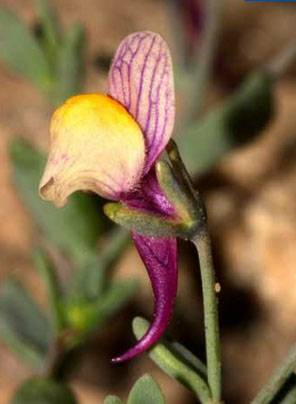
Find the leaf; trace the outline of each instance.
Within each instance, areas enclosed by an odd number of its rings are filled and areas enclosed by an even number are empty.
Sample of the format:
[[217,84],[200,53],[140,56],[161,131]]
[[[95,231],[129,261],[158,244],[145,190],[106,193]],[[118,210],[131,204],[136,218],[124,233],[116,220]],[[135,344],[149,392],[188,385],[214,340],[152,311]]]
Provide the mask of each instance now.
[[123,404],[123,402],[119,397],[112,395],[110,395],[106,397],[104,401],[104,404]]
[[107,291],[99,298],[93,302],[77,300],[72,301],[70,300],[66,300],[64,309],[67,317],[67,322],[70,328],[76,331],[76,335],[74,338],[73,345],[82,344],[89,335],[100,328],[127,303],[135,293],[137,286],[137,282],[134,280],[130,280],[126,281],[122,281],[111,284]]
[[2,286],[0,292],[0,336],[11,348],[24,358],[32,362],[36,367],[40,367],[48,349],[52,333],[48,320],[20,283],[13,279],[8,279]]
[[35,0],[36,7],[37,11],[37,15],[39,19],[41,26],[41,44],[43,48],[44,52],[47,57],[50,66],[54,67],[57,54],[61,39],[61,34],[60,29],[55,11],[54,11],[47,0]]
[[10,11],[4,8],[0,8],[0,60],[6,64],[8,68],[25,77],[43,89],[47,89],[50,83],[50,73],[46,58],[37,41],[27,27]]
[[70,388],[67,385],[54,380],[40,377],[35,377],[28,379],[19,387],[14,396],[10,404],[78,404],[78,403]]
[[13,177],[21,198],[32,215],[37,224],[46,238],[57,247],[69,254],[74,261],[80,266],[88,261],[90,256],[96,254],[96,243],[100,234],[103,229],[102,215],[99,215],[98,208],[94,198],[86,194],[76,194],[71,197],[68,204],[62,209],[58,209],[48,202],[42,201],[38,194],[38,186],[45,163],[45,157],[26,142],[20,139],[15,139],[11,146],[11,156],[13,167]]
[[181,358],[183,362],[185,362],[190,366],[194,368],[198,374],[199,374],[204,378],[208,377],[207,376],[207,370],[205,364],[190,351],[185,347],[181,344],[177,342],[174,342],[170,344],[170,348],[175,354]]
[[61,304],[62,298],[61,289],[57,275],[57,274],[51,263],[41,249],[34,252],[34,258],[35,264],[40,274],[41,275],[47,291],[49,307],[50,307],[50,313],[55,336],[58,336],[61,330],[63,330],[65,321]]
[[98,254],[90,259],[82,268],[75,271],[72,278],[70,287],[68,292],[72,299],[95,300],[106,290],[107,277],[106,276],[111,270],[130,240],[130,236],[126,230],[120,227],[115,227],[114,230],[109,233],[107,238],[104,242],[104,247],[98,247]]
[[53,102],[55,105],[59,105],[69,97],[81,92],[83,79],[84,56],[85,42],[85,35],[83,27],[77,23],[67,32],[63,39],[58,52],[56,62],[56,78]]
[[136,382],[132,388],[128,398],[127,404],[164,404],[165,402],[163,395],[158,385],[154,380],[148,373],[139,378]]
[[[204,377],[204,366],[202,366],[203,370],[202,372],[198,371],[195,366],[191,366],[192,357],[189,361],[187,354],[185,358],[184,351],[180,356],[180,348],[178,353],[176,353],[176,348],[174,347],[162,338],[160,342],[155,345],[149,352],[149,357],[167,374],[171,377],[179,381],[183,385],[193,392],[200,400],[202,402],[210,402],[210,397],[211,397],[209,389]],[[142,318],[138,317],[133,320],[133,331],[138,341],[144,335],[149,327],[149,323]]]
[[206,170],[216,163],[227,153],[237,147],[248,143],[266,127],[273,115],[273,104],[272,81],[269,75],[263,72],[257,72],[248,77],[239,90],[221,106],[211,112],[202,120],[198,122],[194,122],[181,134],[178,141],[181,154],[190,172],[195,174]]

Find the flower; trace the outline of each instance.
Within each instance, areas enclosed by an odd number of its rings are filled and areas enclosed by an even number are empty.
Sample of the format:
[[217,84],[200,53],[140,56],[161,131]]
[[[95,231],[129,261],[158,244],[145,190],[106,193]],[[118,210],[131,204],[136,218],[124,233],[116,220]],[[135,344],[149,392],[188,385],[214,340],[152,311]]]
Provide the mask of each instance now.
[[[155,163],[165,148],[171,136],[174,124],[175,108],[173,74],[170,53],[166,43],[158,34],[147,32],[139,32],[127,36],[120,45],[115,55],[109,74],[107,95],[95,94],[86,94],[72,97],[56,110],[52,118],[50,130],[51,142],[48,160],[40,185],[40,194],[42,198],[52,201],[59,206],[63,206],[72,192],[79,190],[92,191],[108,199],[119,201],[127,207],[154,214],[162,218],[176,218],[176,212],[159,185],[155,170]],[[118,362],[129,359],[146,350],[158,340],[165,330],[170,319],[177,291],[177,245],[175,237],[159,237],[142,235],[132,230],[132,238],[147,269],[151,282],[155,299],[154,319],[148,331],[138,343],[124,354],[112,360]]]

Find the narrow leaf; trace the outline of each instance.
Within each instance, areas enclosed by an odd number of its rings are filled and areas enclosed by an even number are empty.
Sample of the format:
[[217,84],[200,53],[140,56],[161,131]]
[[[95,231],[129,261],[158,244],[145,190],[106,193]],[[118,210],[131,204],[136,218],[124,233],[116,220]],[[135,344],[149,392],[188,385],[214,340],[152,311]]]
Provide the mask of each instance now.
[[127,404],[164,404],[165,402],[164,398],[159,386],[149,374],[146,374],[139,378],[136,382],[131,390],[130,395],[129,393]]
[[42,250],[38,249],[34,254],[34,258],[35,264],[44,281],[47,291],[50,313],[52,320],[53,327],[55,335],[58,335],[63,328],[65,323],[61,303],[62,298],[61,291],[57,274],[55,270]]
[[59,105],[69,97],[81,92],[83,80],[83,76],[85,40],[85,35],[84,30],[80,24],[76,24],[69,30],[63,38],[57,57],[56,64],[56,75],[55,92],[53,95],[53,104]]
[[48,0],[35,0],[38,18],[41,25],[41,43],[48,60],[50,66],[53,67],[55,63],[55,61],[60,43],[61,38],[61,34],[60,29],[55,11],[53,9],[49,4]]
[[50,73],[46,58],[37,41],[27,27],[10,11],[4,8],[0,8],[0,60],[15,72],[27,78],[43,89],[47,89],[50,81]]
[[67,317],[67,323],[69,327],[75,330],[77,334],[77,338],[75,337],[73,342],[75,345],[83,343],[88,336],[93,332],[98,330],[101,327],[125,305],[133,296],[137,288],[137,282],[132,280],[114,283],[109,288],[100,298],[93,302],[77,300],[73,301],[66,301],[64,309]]
[[263,72],[258,72],[248,77],[239,90],[221,106],[211,112],[201,121],[192,123],[180,136],[178,141],[181,153],[190,172],[195,174],[206,170],[235,148],[248,143],[266,127],[272,117],[273,111],[273,105],[272,82],[269,75]]
[[32,377],[34,378],[27,379],[17,390],[13,398],[12,399],[11,404],[78,404],[78,403],[72,391],[67,385],[52,379],[39,377]]
[[94,255],[96,250],[96,243],[103,228],[102,215],[99,214],[97,204],[92,196],[84,194],[75,194],[64,209],[57,209],[49,203],[42,201],[38,194],[38,186],[45,163],[45,157],[33,148],[27,143],[19,139],[15,139],[11,148],[11,156],[13,167],[13,177],[21,197],[40,229],[48,240],[67,253],[80,265],[88,261],[90,255]]
[[68,293],[75,298],[89,300],[95,300],[106,290],[107,284],[107,273],[111,271],[114,265],[129,242],[130,241],[130,237],[128,233],[125,229],[116,226],[114,230],[108,234],[107,238],[104,242],[104,247],[98,247],[98,253],[94,257],[90,257],[89,261],[73,274],[71,284]]
[[39,366],[48,349],[52,333],[48,320],[20,283],[12,279],[8,279],[3,285],[0,291],[0,335],[11,348],[15,350],[22,356],[30,360],[30,357],[35,365]]

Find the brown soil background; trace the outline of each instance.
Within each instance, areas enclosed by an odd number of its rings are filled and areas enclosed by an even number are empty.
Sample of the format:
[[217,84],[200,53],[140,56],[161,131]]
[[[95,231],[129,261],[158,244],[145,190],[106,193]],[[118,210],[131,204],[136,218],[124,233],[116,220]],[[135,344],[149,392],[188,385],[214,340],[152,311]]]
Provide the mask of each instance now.
[[[252,145],[234,152],[225,158],[214,171],[201,179],[200,188],[207,204],[214,244],[215,260],[222,288],[220,295],[225,395],[226,403],[241,404],[248,403],[296,338],[296,120],[296,76],[292,71],[275,86],[276,113],[272,122]],[[0,256],[0,282],[10,273],[17,273],[44,304],[44,292],[32,266],[30,254],[37,236],[29,216],[22,205],[12,184],[7,146],[13,136],[23,136],[43,148],[47,147],[50,110],[45,101],[29,83],[20,79],[0,65]],[[145,372],[150,372],[162,386],[169,404],[194,403],[191,395],[177,383],[163,374],[144,356],[129,363],[114,368],[108,359],[121,348],[121,338],[126,346],[131,343],[130,320],[136,314],[151,315],[152,299],[146,274],[133,248],[124,255],[118,269],[118,276],[125,277],[135,275],[142,280],[142,285],[134,304],[117,317],[93,342],[84,353],[80,365],[71,376],[71,382],[83,404],[102,403],[105,395],[111,393],[125,397],[134,380]],[[220,102],[227,94],[225,78],[238,82],[253,68],[265,62],[285,44],[296,37],[296,8],[288,5],[250,4],[235,0],[226,0],[220,36],[219,53],[225,60],[224,75],[216,74],[208,88],[206,107],[210,108]],[[104,91],[105,73],[97,68],[95,61],[99,55],[111,55],[119,42],[129,32],[147,29],[161,33],[173,43],[164,1],[150,0],[63,0],[53,2],[64,27],[79,19],[86,27],[88,42],[86,91]],[[198,279],[193,270],[195,266],[191,249],[181,243],[182,254],[178,305],[171,327],[171,334],[196,352],[201,353],[201,305]],[[6,404],[16,386],[32,372],[23,364],[4,346],[0,344],[0,404]],[[30,24],[34,26],[33,0],[1,0],[0,5],[13,9]]]

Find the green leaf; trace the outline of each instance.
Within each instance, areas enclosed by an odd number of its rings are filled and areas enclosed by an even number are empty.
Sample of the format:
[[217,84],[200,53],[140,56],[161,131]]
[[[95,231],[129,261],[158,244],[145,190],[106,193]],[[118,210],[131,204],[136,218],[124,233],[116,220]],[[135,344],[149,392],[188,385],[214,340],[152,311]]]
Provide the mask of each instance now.
[[46,238],[52,243],[69,254],[74,261],[79,265],[88,262],[90,255],[93,256],[96,252],[96,244],[103,227],[102,215],[99,214],[97,205],[94,198],[86,194],[76,194],[71,197],[67,205],[63,209],[58,209],[48,202],[42,201],[38,194],[38,186],[45,164],[45,157],[33,148],[26,142],[20,139],[15,139],[11,146],[11,156],[13,167],[13,177],[18,190],[23,201]]
[[52,101],[56,105],[58,105],[64,101],[69,97],[81,92],[84,75],[84,61],[85,39],[84,29],[81,25],[76,24],[69,30],[63,38],[57,57],[56,64],[56,79],[54,92]]
[[62,298],[61,288],[59,282],[56,272],[48,258],[41,249],[35,251],[34,258],[35,264],[43,280],[46,287],[47,292],[51,318],[55,336],[58,336],[61,330],[63,330],[65,323],[65,321],[61,304]]
[[108,235],[107,239],[104,242],[104,247],[98,247],[98,254],[95,256],[90,258],[89,262],[80,269],[75,271],[73,275],[68,293],[72,298],[90,301],[91,300],[96,300],[106,289],[108,283],[107,278],[107,271],[109,273],[127,245],[130,240],[130,236],[126,230],[120,227],[116,226]]
[[[204,377],[204,365],[201,365],[201,371],[199,370],[200,364],[194,361],[196,365],[192,366],[192,356],[189,361],[188,354],[184,355],[184,350],[180,349],[176,353],[176,348],[162,338],[149,352],[149,357],[167,374],[178,381],[190,390],[199,398],[202,403],[210,402],[211,395],[206,381]],[[149,328],[149,323],[142,318],[137,317],[133,321],[133,331],[138,341],[143,336]]]
[[70,328],[76,331],[76,335],[74,337],[73,344],[75,345],[83,343],[88,336],[93,332],[97,330],[101,327],[123,307],[133,296],[137,288],[137,282],[134,280],[128,280],[114,283],[110,285],[107,291],[99,298],[95,301],[87,301],[75,300],[73,301],[69,300],[65,302],[65,308],[64,308],[67,318],[67,322]]
[[0,335],[7,345],[8,345],[21,356],[25,359],[30,361],[34,366],[39,367],[41,366],[49,346],[52,333],[48,320],[20,283],[12,279],[8,279],[2,286],[0,292]]
[[43,48],[44,52],[47,57],[49,64],[52,68],[55,66],[55,63],[59,46],[60,46],[61,36],[60,28],[58,22],[57,17],[55,12],[47,0],[35,0],[37,13],[38,18],[41,25],[41,44]]
[[139,378],[136,382],[132,388],[128,398],[127,404],[164,404],[165,402],[164,398],[159,386],[149,374],[146,374]]
[[185,347],[181,344],[177,342],[172,342],[170,345],[170,350],[176,354],[174,355],[179,356],[179,358],[185,363],[186,363],[194,369],[200,375],[205,379],[206,379],[207,375],[207,370],[205,364],[190,351]]
[[273,96],[272,81],[269,75],[264,72],[257,72],[248,77],[239,90],[221,106],[211,112],[199,122],[194,122],[179,136],[178,141],[181,154],[190,172],[195,174],[206,170],[217,162],[227,153],[237,147],[248,143],[266,127],[273,115]]
[[71,390],[68,386],[64,384],[51,379],[48,379],[40,377],[34,377],[27,380],[19,387],[11,401],[11,404],[77,404],[77,400]]
[[110,395],[106,397],[104,401],[104,404],[123,404],[123,402],[119,397],[112,395]]
[[0,8],[0,59],[9,68],[30,80],[38,86],[45,90],[48,88],[50,81],[50,73],[46,58],[37,41],[27,27],[10,11],[4,8]]

